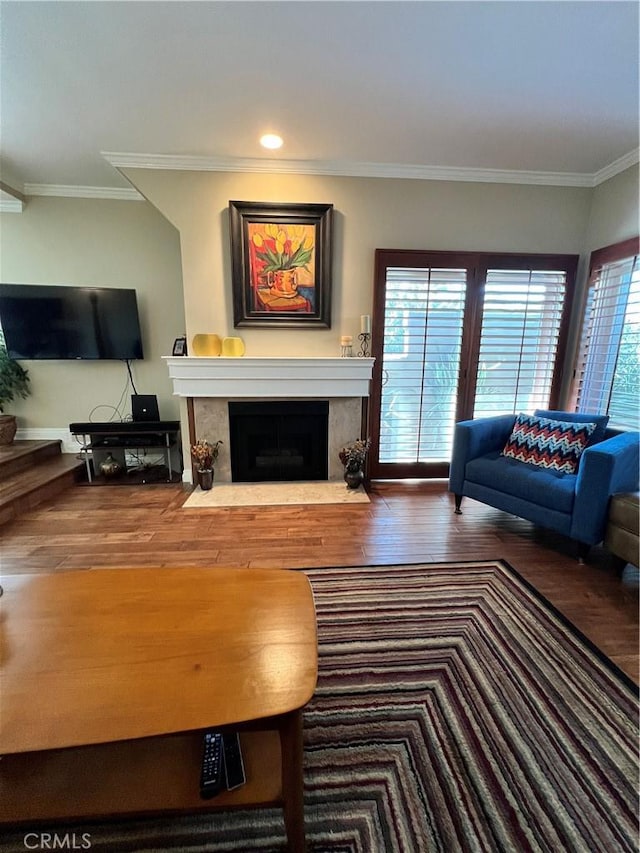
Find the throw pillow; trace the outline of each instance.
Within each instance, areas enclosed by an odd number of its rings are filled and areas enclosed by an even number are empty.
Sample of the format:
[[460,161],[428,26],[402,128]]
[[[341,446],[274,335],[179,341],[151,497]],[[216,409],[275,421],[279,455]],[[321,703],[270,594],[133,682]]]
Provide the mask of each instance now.
[[566,473],[575,473],[578,467],[580,456],[589,443],[589,439],[596,428],[596,424],[553,420],[548,418],[518,414],[512,432],[502,452],[504,456],[544,468]]
[[589,447],[604,440],[606,430],[609,420],[609,415],[601,415],[593,413],[586,413],[568,412],[556,410],[544,410],[538,409],[533,412],[535,417],[543,417],[554,420],[572,423],[596,423],[596,428],[589,440]]

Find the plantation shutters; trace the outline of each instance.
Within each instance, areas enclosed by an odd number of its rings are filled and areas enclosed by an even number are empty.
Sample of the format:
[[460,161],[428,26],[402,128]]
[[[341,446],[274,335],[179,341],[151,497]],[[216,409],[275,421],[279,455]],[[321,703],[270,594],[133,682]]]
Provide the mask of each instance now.
[[537,408],[546,408],[549,403],[554,375],[567,280],[566,271],[521,269],[488,269],[485,278],[483,310],[473,417],[484,417],[507,412],[532,412]]
[[372,350],[375,360],[370,411],[371,448],[369,470],[371,477],[447,477],[456,421],[464,419],[556,406],[577,256],[526,256],[392,250],[376,251],[375,293]]
[[457,397],[466,287],[466,269],[388,267],[386,285],[385,330],[382,351],[382,367],[384,387],[380,417],[379,462],[412,463],[446,459],[451,442]]
[[638,429],[640,418],[639,390],[640,386],[640,263],[638,253],[638,239],[592,253],[587,299],[575,375],[576,410],[580,412],[609,413],[611,425],[623,428]]

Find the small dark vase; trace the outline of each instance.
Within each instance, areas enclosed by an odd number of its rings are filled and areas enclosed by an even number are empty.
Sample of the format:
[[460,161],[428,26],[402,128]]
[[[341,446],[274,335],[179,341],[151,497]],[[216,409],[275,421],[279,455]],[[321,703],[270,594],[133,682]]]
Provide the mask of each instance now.
[[198,470],[198,479],[200,487],[203,491],[211,490],[213,483],[214,474],[213,469],[207,469],[203,470]]
[[344,475],[344,479],[348,489],[356,489],[364,482],[364,473],[362,469],[357,469],[355,470],[345,470]]
[[111,453],[108,453],[107,457],[100,463],[99,468],[101,474],[107,478],[112,478],[118,476],[122,471],[122,465],[113,457]]

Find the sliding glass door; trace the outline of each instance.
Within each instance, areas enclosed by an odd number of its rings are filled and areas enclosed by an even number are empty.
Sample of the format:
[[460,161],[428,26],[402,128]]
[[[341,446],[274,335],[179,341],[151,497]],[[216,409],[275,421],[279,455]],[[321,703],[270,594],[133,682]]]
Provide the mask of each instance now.
[[382,386],[380,398],[379,441],[378,460],[384,464],[412,464],[417,461],[436,462],[447,458],[457,401],[466,287],[466,273],[464,269],[430,267],[416,268],[388,267],[385,292],[384,333],[382,337]]
[[376,358],[371,404],[372,451],[369,470],[372,477],[447,477],[455,422],[460,419],[553,406],[558,393],[566,325],[568,321],[577,257],[521,256],[379,250],[376,254],[373,354]]

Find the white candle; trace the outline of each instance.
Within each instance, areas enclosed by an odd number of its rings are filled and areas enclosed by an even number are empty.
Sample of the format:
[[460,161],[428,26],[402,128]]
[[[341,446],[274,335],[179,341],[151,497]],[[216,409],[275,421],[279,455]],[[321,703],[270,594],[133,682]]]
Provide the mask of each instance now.
[[361,321],[361,334],[371,334],[371,319],[370,315],[362,315],[360,319]]
[[341,339],[341,346],[348,346],[352,345],[353,339],[354,338],[350,335],[346,336],[342,336]]

